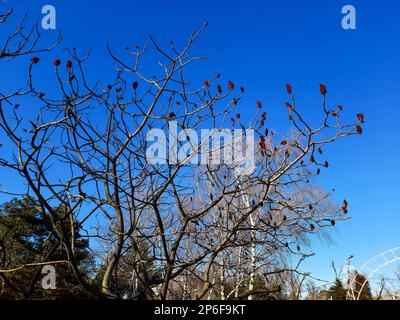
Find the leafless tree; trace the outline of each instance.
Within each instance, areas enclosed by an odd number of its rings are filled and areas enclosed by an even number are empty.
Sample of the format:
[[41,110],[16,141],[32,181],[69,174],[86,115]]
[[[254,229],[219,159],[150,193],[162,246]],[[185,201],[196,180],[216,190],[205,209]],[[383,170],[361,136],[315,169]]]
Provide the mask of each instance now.
[[306,283],[306,287],[307,293],[306,299],[311,300],[317,300],[321,299],[321,293],[319,289],[314,281],[309,281]]
[[[285,138],[266,128],[268,119],[260,101],[247,107],[246,116],[238,112],[245,90],[217,74],[196,87],[197,79],[189,80],[190,66],[206,57],[191,55],[192,46],[207,24],[190,36],[186,46],[178,50],[171,41],[169,48],[162,48],[152,36],[144,46],[126,50],[126,55],[118,55],[107,45],[111,57],[118,67],[115,76],[110,82],[93,82],[86,68],[88,55],[81,56],[76,49],[68,50],[68,58],[54,60],[54,83],[57,90],[49,90],[37,81],[39,69],[44,67],[38,54],[52,48],[36,49],[40,34],[36,31],[23,36],[21,28],[7,39],[2,47],[0,63],[7,63],[7,57],[30,56],[30,63],[27,69],[27,87],[13,92],[0,92],[0,125],[3,139],[13,146],[13,153],[0,155],[0,165],[19,174],[26,183],[20,193],[38,199],[38,208],[52,223],[54,233],[67,254],[69,264],[83,287],[97,295],[120,299],[125,293],[122,282],[130,281],[132,290],[125,296],[129,298],[164,299],[175,297],[191,299],[204,299],[211,297],[238,299],[253,298],[263,293],[276,292],[276,288],[256,287],[256,278],[276,274],[292,274],[300,270],[278,263],[278,257],[291,256],[301,261],[311,255],[307,250],[309,235],[320,234],[340,220],[347,220],[347,200],[340,208],[329,201],[332,192],[324,192],[313,181],[329,164],[323,156],[323,147],[344,137],[361,133],[364,120],[360,113],[353,123],[341,123],[342,106],[333,107],[328,103],[326,86],[320,85],[322,101],[320,125],[312,125],[302,114],[304,110],[297,105],[292,87],[286,86],[289,100],[286,105],[291,131]],[[188,131],[206,127],[212,129],[241,129],[253,129],[258,138],[255,170],[244,175],[237,175],[238,165],[234,162],[197,164],[190,163],[195,155],[211,157],[215,154],[185,136],[176,142],[179,150],[189,143],[193,147],[190,153],[173,162],[175,154],[166,156],[166,163],[155,163],[148,161],[149,142],[148,135],[152,128],[171,133],[173,124],[186,135]],[[78,226],[87,229],[87,237],[99,243],[100,285],[88,281],[81,272],[75,256],[75,230]],[[149,49],[158,54],[159,72],[148,74],[141,63]],[[36,108],[36,117],[28,120],[24,114],[24,108]],[[60,229],[58,219],[68,219],[70,230]],[[55,206],[65,208],[65,216],[61,217],[54,211]],[[2,15],[1,22],[5,24],[12,11]],[[10,50],[11,41],[17,41],[16,49]],[[302,273],[301,285],[308,274]],[[247,117],[253,108],[255,116]],[[2,269],[0,274],[13,271]],[[93,227],[94,218],[99,224]],[[221,147],[216,153],[226,151]],[[301,295],[298,287],[296,297]]]

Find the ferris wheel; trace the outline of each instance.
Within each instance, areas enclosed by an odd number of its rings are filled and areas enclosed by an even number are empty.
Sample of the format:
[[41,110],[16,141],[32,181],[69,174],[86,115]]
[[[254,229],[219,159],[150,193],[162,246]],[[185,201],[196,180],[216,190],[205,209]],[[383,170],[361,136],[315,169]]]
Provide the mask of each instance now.
[[[380,270],[390,264],[400,261],[400,246],[392,249],[388,250],[377,255],[365,263],[360,269],[356,269],[349,266],[347,267],[348,279],[347,300],[359,300],[362,292],[369,280],[373,278]],[[364,275],[361,277],[357,277],[359,274]]]

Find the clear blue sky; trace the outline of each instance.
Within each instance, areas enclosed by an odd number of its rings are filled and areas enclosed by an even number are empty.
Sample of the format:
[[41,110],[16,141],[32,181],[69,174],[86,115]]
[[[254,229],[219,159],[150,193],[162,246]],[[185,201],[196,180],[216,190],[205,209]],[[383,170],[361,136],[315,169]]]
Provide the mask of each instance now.
[[[64,39],[61,48],[46,56],[51,62],[63,48],[76,46],[82,53],[92,48],[90,64],[93,77],[104,78],[111,75],[112,65],[105,49],[106,39],[116,51],[143,42],[150,33],[163,43],[173,40],[178,44],[185,40],[194,28],[198,28],[206,19],[210,24],[192,51],[196,54],[206,55],[210,58],[193,69],[193,78],[199,82],[219,72],[226,78],[246,86],[246,97],[242,104],[242,114],[246,113],[246,106],[254,106],[254,101],[262,100],[269,113],[273,128],[285,130],[287,113],[282,106],[286,98],[284,87],[287,82],[293,84],[299,107],[312,119],[315,110],[319,111],[320,99],[318,83],[327,84],[331,105],[342,104],[350,119],[358,112],[365,113],[364,135],[343,140],[327,149],[325,153],[331,166],[321,174],[319,182],[327,189],[336,188],[335,200],[348,199],[352,220],[338,224],[334,233],[335,245],[331,246],[315,241],[313,247],[317,255],[306,264],[319,278],[332,279],[329,262],[334,259],[339,266],[349,254],[354,255],[353,264],[358,267],[376,254],[400,245],[400,160],[400,131],[398,127],[400,116],[400,2],[387,0],[349,1],[299,1],[295,0],[277,1],[145,1],[141,0],[125,1],[76,1],[8,0],[5,6],[14,6],[17,15],[27,12],[33,17],[40,16],[42,5],[53,4],[57,11],[57,31],[63,30]],[[357,30],[343,30],[341,26],[341,7],[346,4],[353,4],[357,11]],[[18,63],[0,70],[0,85],[5,87],[20,80],[23,66]],[[55,38],[56,31],[48,31],[44,33],[44,40]],[[12,183],[4,183],[4,174],[1,170],[1,184],[12,189]]]

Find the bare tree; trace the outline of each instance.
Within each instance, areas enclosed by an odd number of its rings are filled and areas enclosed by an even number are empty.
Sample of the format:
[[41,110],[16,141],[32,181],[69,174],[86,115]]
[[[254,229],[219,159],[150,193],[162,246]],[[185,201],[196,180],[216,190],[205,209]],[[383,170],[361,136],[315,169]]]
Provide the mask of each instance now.
[[[347,200],[341,208],[329,202],[330,192],[324,192],[312,182],[329,163],[323,158],[323,147],[342,138],[362,132],[363,115],[358,114],[354,122],[347,124],[341,122],[342,107],[329,107],[326,86],[320,85],[322,101],[320,125],[314,126],[306,120],[296,102],[292,87],[286,86],[289,100],[286,105],[292,132],[286,137],[278,137],[277,133],[265,128],[268,119],[261,102],[254,103],[243,116],[237,111],[246,91],[229,80],[225,86],[218,73],[196,87],[196,79],[189,81],[187,77],[192,64],[206,57],[191,55],[192,46],[207,24],[190,36],[186,45],[179,50],[171,41],[169,48],[163,49],[151,36],[145,46],[126,51],[126,56],[118,56],[107,46],[111,57],[118,67],[114,78],[109,82],[98,81],[93,83],[86,70],[88,55],[81,56],[76,49],[68,50],[69,58],[54,60],[54,82],[58,89],[49,91],[37,82],[37,74],[43,66],[37,53],[51,48],[36,50],[37,39],[28,47],[23,40],[14,51],[7,49],[14,36],[5,41],[1,58],[32,54],[27,72],[27,88],[9,93],[0,92],[0,125],[3,139],[13,146],[13,154],[1,154],[0,165],[19,174],[26,183],[20,193],[38,199],[38,209],[52,222],[54,234],[67,254],[66,261],[83,287],[95,294],[112,298],[127,298],[165,299],[178,296],[193,299],[207,299],[211,290],[221,298],[252,298],[263,293],[276,292],[277,288],[255,287],[258,276],[296,272],[300,270],[276,263],[279,256],[293,256],[302,261],[313,253],[306,251],[309,235],[322,233],[338,221],[347,219]],[[213,162],[217,154],[226,153],[227,145],[214,147],[215,140],[210,136],[206,143],[196,143],[190,134],[203,127],[212,129],[241,130],[240,142],[245,141],[246,129],[252,129],[258,137],[254,170],[245,174],[238,174],[239,164],[234,161]],[[77,263],[74,236],[76,227],[87,229],[87,237],[101,244],[103,249],[98,251],[100,283],[86,281]],[[148,139],[154,135],[154,128],[170,134],[169,146],[177,149],[160,158],[165,162],[148,161],[154,145]],[[152,49],[158,56],[159,72],[147,74],[141,63],[147,51]],[[23,110],[29,106],[37,111],[34,119],[25,118]],[[308,273],[297,273],[303,277],[295,295],[298,299]],[[70,227],[67,231],[59,227],[59,219],[68,219]],[[62,218],[54,211],[55,206],[65,208],[65,214]],[[204,156],[208,161],[198,165],[192,160]],[[123,282],[134,283],[128,296]],[[23,36],[19,30],[17,34],[28,42],[32,35]],[[98,226],[94,228],[89,222],[97,218]],[[5,23],[11,12],[1,16]],[[210,142],[214,145],[211,150],[204,147]],[[0,269],[0,275],[13,270]],[[252,108],[255,114],[248,118]]]
[[306,287],[307,293],[306,299],[311,300],[317,300],[321,299],[321,293],[319,289],[314,281],[309,281],[306,283]]

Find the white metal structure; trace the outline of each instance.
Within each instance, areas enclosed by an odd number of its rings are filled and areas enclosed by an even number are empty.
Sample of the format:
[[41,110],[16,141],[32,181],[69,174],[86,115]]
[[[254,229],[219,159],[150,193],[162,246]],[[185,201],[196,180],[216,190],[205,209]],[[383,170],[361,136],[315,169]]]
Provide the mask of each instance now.
[[[349,284],[347,294],[347,300],[359,300],[361,292],[368,281],[368,279],[372,278],[377,272],[386,266],[397,261],[400,261],[400,247],[397,247],[386,251],[374,257],[365,263],[361,268],[357,270],[353,269],[353,275],[350,275],[351,271],[349,271]],[[357,272],[365,277],[364,283],[357,282],[356,277]]]

